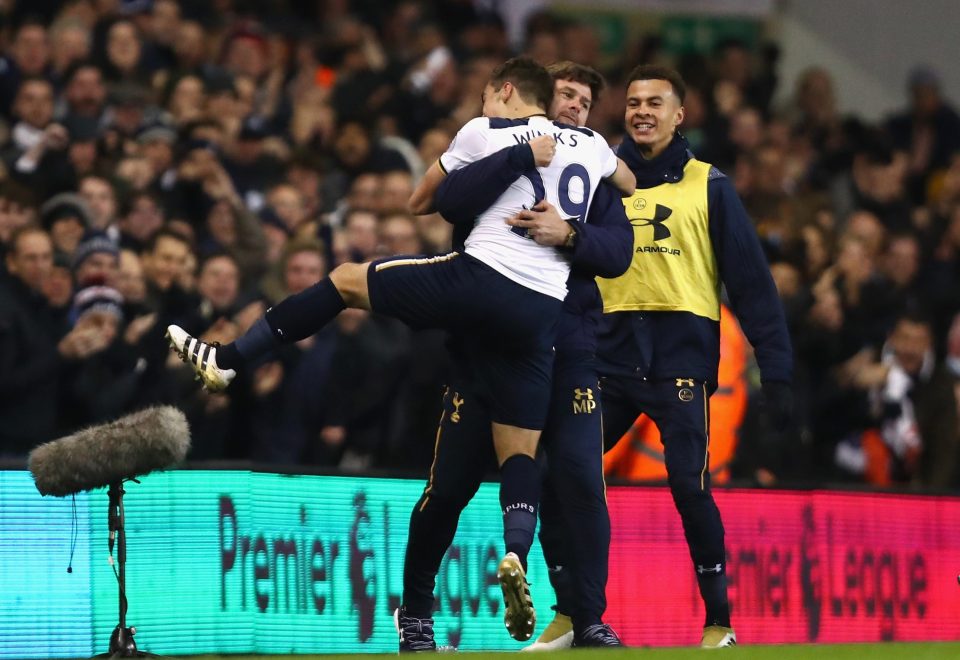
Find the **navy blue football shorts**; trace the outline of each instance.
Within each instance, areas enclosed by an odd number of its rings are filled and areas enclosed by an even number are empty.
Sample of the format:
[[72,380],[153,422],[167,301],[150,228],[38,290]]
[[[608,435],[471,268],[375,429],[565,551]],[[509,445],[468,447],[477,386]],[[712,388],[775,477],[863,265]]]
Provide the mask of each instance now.
[[469,376],[490,411],[492,421],[506,425],[538,430],[543,430],[549,405],[554,343],[562,301],[516,283],[475,258],[463,253],[453,253],[431,257],[392,257],[373,262],[368,269],[368,289],[372,310],[401,320],[414,329],[443,328],[452,334],[458,373]]

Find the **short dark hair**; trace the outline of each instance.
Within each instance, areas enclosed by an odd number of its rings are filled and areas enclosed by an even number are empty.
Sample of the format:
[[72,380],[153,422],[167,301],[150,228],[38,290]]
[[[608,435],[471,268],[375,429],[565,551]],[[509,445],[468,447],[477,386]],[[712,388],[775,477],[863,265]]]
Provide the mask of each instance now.
[[667,66],[652,64],[641,64],[634,68],[629,75],[627,82],[628,87],[633,81],[644,80],[664,80],[670,83],[674,93],[678,98],[681,104],[684,102],[686,93],[686,85],[681,75],[677,70]]
[[533,103],[544,110],[548,109],[553,99],[554,87],[554,80],[545,68],[529,57],[516,57],[508,60],[495,68],[491,74],[489,82],[497,90],[501,89],[504,83],[509,82],[516,88],[522,99],[529,103]]
[[66,86],[70,84],[75,76],[82,70],[87,69],[95,69],[100,75],[103,80],[103,70],[97,63],[92,60],[86,59],[82,59],[72,62],[66,69],[62,77],[63,84]]
[[169,238],[184,244],[192,253],[194,249],[191,240],[182,233],[173,228],[168,225],[163,225],[152,234],[148,239],[140,254],[154,253],[156,249],[157,245],[162,238]]
[[600,73],[591,67],[568,61],[559,61],[545,67],[554,81],[565,80],[576,82],[588,86],[591,91],[592,101],[596,101],[606,86],[606,82]]
[[135,210],[135,204],[138,200],[146,198],[150,200],[165,217],[167,210],[164,204],[163,198],[156,192],[148,188],[141,190],[132,190],[123,195],[117,195],[118,207],[117,217],[125,217]]
[[238,262],[235,256],[226,250],[221,248],[218,248],[202,257],[199,261],[197,268],[198,275],[202,271],[208,263],[216,259],[224,258],[230,260],[239,272],[241,270]]
[[37,196],[34,190],[13,179],[7,179],[0,183],[0,198],[21,207],[23,209],[30,209],[37,210]]
[[897,317],[894,326],[904,323],[909,323],[915,325],[922,325],[932,334],[934,326],[934,320],[930,313],[920,303],[914,302],[908,302]]

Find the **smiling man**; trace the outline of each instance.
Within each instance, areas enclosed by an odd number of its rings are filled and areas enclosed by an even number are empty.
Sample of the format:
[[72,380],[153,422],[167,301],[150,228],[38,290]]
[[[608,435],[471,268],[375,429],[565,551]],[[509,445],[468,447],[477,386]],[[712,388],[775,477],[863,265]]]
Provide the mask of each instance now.
[[652,418],[661,432],[669,486],[682,521],[706,615],[701,646],[711,648],[735,645],[736,637],[731,625],[727,589],[723,525],[710,488],[708,418],[708,399],[718,386],[720,289],[724,284],[732,307],[755,351],[760,368],[767,412],[774,427],[785,428],[791,413],[792,352],[781,304],[753,225],[728,178],[716,168],[695,158],[678,129],[684,118],[685,83],[676,71],[666,67],[642,64],[631,73],[627,90],[625,116],[626,138],[617,152],[637,177],[637,190],[623,202],[634,231],[634,256],[628,272],[614,279],[598,279],[604,307],[598,354],[604,410],[603,435],[608,446],[620,438],[642,412]]

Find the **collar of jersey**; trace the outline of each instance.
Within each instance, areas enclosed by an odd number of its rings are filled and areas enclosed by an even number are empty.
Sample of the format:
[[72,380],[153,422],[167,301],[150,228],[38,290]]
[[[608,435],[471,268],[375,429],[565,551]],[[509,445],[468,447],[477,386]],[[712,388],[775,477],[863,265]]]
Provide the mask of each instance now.
[[618,150],[618,156],[624,160],[636,177],[638,188],[648,188],[665,183],[676,183],[683,178],[684,168],[687,162],[693,155],[689,150],[689,145],[685,137],[677,132],[668,146],[662,153],[651,159],[645,159],[636,144],[629,137],[625,135]]

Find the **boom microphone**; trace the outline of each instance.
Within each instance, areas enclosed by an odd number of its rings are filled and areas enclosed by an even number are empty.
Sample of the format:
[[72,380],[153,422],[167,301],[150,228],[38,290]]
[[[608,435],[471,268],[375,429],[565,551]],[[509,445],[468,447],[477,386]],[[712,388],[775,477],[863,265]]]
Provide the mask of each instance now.
[[87,428],[65,437],[36,447],[29,455],[29,467],[38,490],[43,495],[64,496],[109,485],[154,471],[169,468],[183,460],[190,446],[190,432],[185,416],[179,409],[169,406],[147,408],[120,418],[112,422]]

